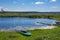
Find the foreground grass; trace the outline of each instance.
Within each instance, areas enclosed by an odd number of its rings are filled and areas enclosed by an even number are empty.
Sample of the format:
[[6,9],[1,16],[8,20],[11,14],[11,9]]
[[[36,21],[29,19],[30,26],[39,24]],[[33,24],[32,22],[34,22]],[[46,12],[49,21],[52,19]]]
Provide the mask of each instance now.
[[46,29],[34,30],[32,30],[28,31],[32,33],[32,36],[25,36],[19,33],[15,32],[0,32],[0,40],[60,40],[60,27],[53,29]]

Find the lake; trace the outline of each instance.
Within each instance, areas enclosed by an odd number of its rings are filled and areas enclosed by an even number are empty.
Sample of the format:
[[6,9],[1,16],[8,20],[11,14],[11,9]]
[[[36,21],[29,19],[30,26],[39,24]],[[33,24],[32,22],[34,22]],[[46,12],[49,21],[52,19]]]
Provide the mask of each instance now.
[[[19,18],[19,17],[11,17],[11,18],[8,18],[8,17],[6,18],[6,17],[0,17],[0,29],[9,29],[9,28],[17,28],[17,29],[20,29],[22,27],[22,28],[28,27],[29,29],[30,27],[42,27],[42,26],[49,26],[45,24],[38,24],[36,22],[44,22],[44,23],[48,23],[48,24],[55,24],[56,23],[56,20],[51,20],[51,19],[35,18],[34,20],[33,18]],[[19,26],[19,27],[18,26]],[[18,28],[17,27],[18,27]]]

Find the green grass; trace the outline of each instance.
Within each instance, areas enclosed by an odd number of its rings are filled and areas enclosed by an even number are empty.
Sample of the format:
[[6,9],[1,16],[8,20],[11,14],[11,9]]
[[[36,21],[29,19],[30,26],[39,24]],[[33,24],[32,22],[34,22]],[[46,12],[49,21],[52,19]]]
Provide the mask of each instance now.
[[30,30],[28,31],[32,33],[32,36],[25,36],[19,33],[15,32],[0,32],[0,40],[60,40],[60,27],[53,29],[47,29],[35,30]]

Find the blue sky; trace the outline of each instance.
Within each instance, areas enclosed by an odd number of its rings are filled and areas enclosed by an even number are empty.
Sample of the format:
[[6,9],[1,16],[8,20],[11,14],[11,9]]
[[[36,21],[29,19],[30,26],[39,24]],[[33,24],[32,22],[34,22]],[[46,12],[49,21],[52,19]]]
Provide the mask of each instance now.
[[34,11],[47,12],[51,12],[52,11],[53,12],[60,11],[60,0],[0,0],[0,10],[2,8],[6,11]]

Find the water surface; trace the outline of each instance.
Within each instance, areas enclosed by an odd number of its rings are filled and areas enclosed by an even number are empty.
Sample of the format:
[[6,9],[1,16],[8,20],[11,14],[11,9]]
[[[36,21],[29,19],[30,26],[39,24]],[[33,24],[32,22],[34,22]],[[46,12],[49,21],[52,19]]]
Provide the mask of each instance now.
[[38,24],[35,22],[42,22],[50,24],[55,24],[56,20],[47,19],[39,18],[34,18],[36,19],[30,18],[25,18],[13,17],[9,18],[3,17],[5,18],[0,17],[0,29],[7,29],[12,27],[13,28],[18,26],[22,27],[20,26],[25,27],[30,27],[28,28],[33,27],[37,27],[48,26],[45,24]]

